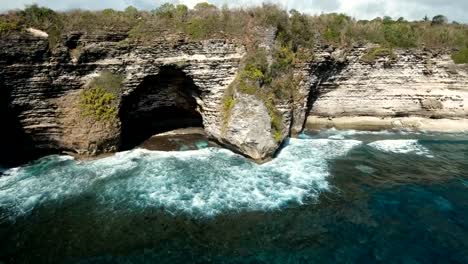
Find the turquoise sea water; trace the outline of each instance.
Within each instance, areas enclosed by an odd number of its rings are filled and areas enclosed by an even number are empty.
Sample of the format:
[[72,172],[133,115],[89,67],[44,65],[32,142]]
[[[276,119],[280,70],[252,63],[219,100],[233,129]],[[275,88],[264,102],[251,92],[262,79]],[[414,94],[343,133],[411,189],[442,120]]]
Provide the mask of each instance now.
[[468,263],[468,135],[391,132],[365,132],[329,130],[316,134],[302,134],[299,139],[291,139],[273,161],[260,166],[226,150],[207,147],[200,142],[200,150],[180,152],[154,152],[138,149],[95,161],[78,162],[67,156],[48,156],[26,166],[5,170],[0,180],[0,262],[7,263]]

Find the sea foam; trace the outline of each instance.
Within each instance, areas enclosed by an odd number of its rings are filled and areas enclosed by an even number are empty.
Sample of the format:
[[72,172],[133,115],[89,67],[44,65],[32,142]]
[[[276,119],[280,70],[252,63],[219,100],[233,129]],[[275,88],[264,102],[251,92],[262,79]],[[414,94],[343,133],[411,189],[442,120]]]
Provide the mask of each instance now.
[[371,147],[383,152],[389,152],[399,154],[415,154],[430,157],[434,157],[430,154],[430,150],[420,144],[418,140],[406,139],[400,139],[396,140],[383,140],[372,142],[367,145]]
[[[325,130],[324,130],[319,133],[323,136],[327,136],[330,139],[346,139],[361,135],[381,136],[398,135],[405,135],[409,134],[409,132],[404,130],[393,131],[387,130],[373,131],[351,130],[340,130],[333,128]],[[418,134],[418,132],[412,132],[412,134]]]
[[344,155],[354,147],[360,145],[361,141],[349,140],[309,139],[290,139],[287,145],[274,160],[262,165],[255,164],[238,155],[227,150],[214,148],[182,152],[157,152],[140,149],[118,153],[114,156],[92,161],[79,162],[68,157],[52,156],[44,158],[31,165],[5,171],[6,176],[0,178],[0,208],[3,216],[11,219],[28,213],[46,203],[60,205],[68,200],[83,197],[92,197],[97,205],[104,209],[115,208],[127,208],[133,210],[153,208],[162,208],[168,212],[175,214],[183,213],[198,217],[210,217],[226,212],[275,210],[292,203],[301,204],[307,201],[313,201],[320,192],[328,188],[327,177],[329,173],[328,165],[329,161]]

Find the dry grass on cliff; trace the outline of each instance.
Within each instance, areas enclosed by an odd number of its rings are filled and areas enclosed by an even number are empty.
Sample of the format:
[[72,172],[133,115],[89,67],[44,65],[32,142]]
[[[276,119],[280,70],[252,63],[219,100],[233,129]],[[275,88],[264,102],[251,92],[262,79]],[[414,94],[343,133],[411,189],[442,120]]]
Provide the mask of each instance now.
[[455,63],[458,64],[467,64],[468,62],[468,47],[465,48],[460,50],[452,54],[452,58]]
[[365,53],[361,58],[362,61],[366,62],[371,63],[380,58],[384,57],[388,57],[391,59],[396,59],[396,56],[393,50],[394,49],[382,47],[374,47],[376,48],[372,48]]
[[154,10],[144,11],[129,7],[123,11],[108,9],[97,11],[74,10],[67,12],[55,12],[50,9],[33,5],[19,11],[12,11],[0,16],[0,34],[20,31],[32,27],[47,31],[52,48],[58,45],[67,33],[79,31],[90,34],[101,34],[107,32],[128,33],[129,40],[150,41],[169,34],[183,34],[194,40],[200,40],[214,38],[223,38],[236,39],[252,47],[265,35],[265,28],[276,28],[276,39],[292,46],[294,51],[301,50],[311,50],[317,44],[326,44],[339,47],[351,46],[357,43],[373,43],[390,48],[403,48],[424,47],[434,49],[449,49],[460,50],[468,47],[468,25],[453,23],[449,24],[442,20],[436,23],[426,20],[408,22],[403,19],[393,20],[388,17],[375,19],[370,21],[354,19],[343,14],[325,14],[314,16],[303,14],[295,10],[287,11],[273,4],[264,4],[258,7],[229,9],[225,7],[221,8],[205,3],[199,3],[192,10],[183,5],[165,4]]
[[55,12],[49,9],[32,5],[21,11],[13,11],[6,14],[0,15],[0,34],[16,31],[29,27],[34,27],[48,32],[51,39],[51,44],[55,44],[60,41],[61,35],[74,31],[86,32],[92,34],[112,31],[127,32],[132,39],[149,40],[159,37],[163,34],[172,33],[182,33],[196,40],[214,38],[228,38],[239,39],[246,43],[254,43],[259,34],[264,34],[264,27],[278,27],[278,37],[297,46],[309,48],[318,42],[338,46],[346,46],[358,43],[375,43],[390,47],[464,48],[468,46],[468,26],[463,24],[425,21],[408,22],[403,19],[393,20],[387,17],[383,18],[377,18],[371,21],[357,20],[343,14],[324,14],[317,16],[306,15],[294,10],[287,11],[275,5],[267,4],[258,7],[229,9],[225,7],[221,8],[205,3],[201,3],[190,9],[183,5],[165,4],[152,11],[142,11],[129,7],[123,11],[108,9],[100,11],[93,11],[75,10],[67,12]]
[[419,21],[409,22],[402,19],[396,20],[377,18],[371,21],[362,20],[358,21],[342,14],[329,14],[309,18],[313,20],[312,24],[315,25],[317,30],[326,42],[339,46],[344,46],[351,45],[355,43],[375,43],[390,47],[408,48],[415,47],[438,48],[450,48],[463,47],[468,45],[468,26],[456,23],[448,24],[434,24],[430,21]]

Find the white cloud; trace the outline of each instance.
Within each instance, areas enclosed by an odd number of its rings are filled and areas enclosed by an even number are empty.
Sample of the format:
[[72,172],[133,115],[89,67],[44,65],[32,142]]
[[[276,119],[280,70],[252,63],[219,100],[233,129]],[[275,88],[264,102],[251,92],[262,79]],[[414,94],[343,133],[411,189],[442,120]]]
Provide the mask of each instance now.
[[[379,16],[389,15],[395,18],[404,17],[411,20],[420,19],[427,15],[430,17],[440,14],[445,14],[451,19],[463,22],[468,22],[468,17],[465,13],[468,8],[468,0],[357,0],[267,0],[267,2],[277,3],[285,8],[290,9],[294,8],[300,11],[315,14],[331,12],[342,12],[360,19],[370,19]],[[0,0],[0,10],[7,10],[17,8],[22,8],[26,4],[30,4],[34,2],[40,5],[50,7],[54,9],[65,10],[74,8],[89,9],[101,9],[106,8],[123,9],[130,4],[141,9],[152,9],[166,1],[162,0],[13,0]],[[220,0],[211,0],[209,2],[219,5],[228,4],[229,6],[242,7],[262,3],[262,0],[240,0],[236,1]],[[182,3],[192,7],[197,3],[204,1],[196,0],[172,0],[173,3]]]

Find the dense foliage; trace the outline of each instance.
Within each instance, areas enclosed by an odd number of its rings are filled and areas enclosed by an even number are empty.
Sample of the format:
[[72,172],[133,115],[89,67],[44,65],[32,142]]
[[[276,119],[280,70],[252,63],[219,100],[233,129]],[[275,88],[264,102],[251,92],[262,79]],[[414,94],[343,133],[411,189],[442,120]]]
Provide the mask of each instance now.
[[468,46],[464,48],[457,52],[456,52],[452,55],[452,59],[453,59],[455,63],[460,64],[464,64],[468,63]]
[[102,72],[99,76],[95,77],[87,87],[80,93],[80,107],[83,116],[93,118],[98,121],[112,121],[116,119],[117,115],[117,100],[122,84],[122,77],[108,72]]
[[430,48],[462,48],[468,46],[468,26],[454,22],[450,24],[445,16],[439,15],[430,20],[426,17],[419,21],[409,22],[402,18],[395,20],[389,17],[377,18],[371,21],[357,20],[343,14],[324,14],[317,16],[306,15],[294,10],[288,12],[275,5],[265,3],[261,6],[242,9],[230,9],[226,7],[219,8],[207,3],[199,3],[192,10],[184,5],[164,4],[154,10],[148,11],[140,11],[133,7],[129,7],[122,11],[107,9],[100,11],[91,11],[75,10],[67,12],[56,12],[47,8],[32,5],[20,11],[12,11],[0,16],[0,33],[23,29],[29,27],[34,27],[48,32],[54,46],[57,42],[61,34],[73,31],[82,31],[91,33],[103,31],[113,31],[128,32],[131,39],[150,40],[161,36],[161,33],[183,33],[194,39],[203,39],[217,37],[223,37],[239,39],[248,43],[253,42],[259,33],[263,32],[262,27],[275,27],[279,29],[277,37],[286,43],[291,42],[294,49],[301,47],[311,47],[319,40],[324,43],[340,46],[350,45],[357,42],[371,42],[390,47],[417,47],[424,46]]

